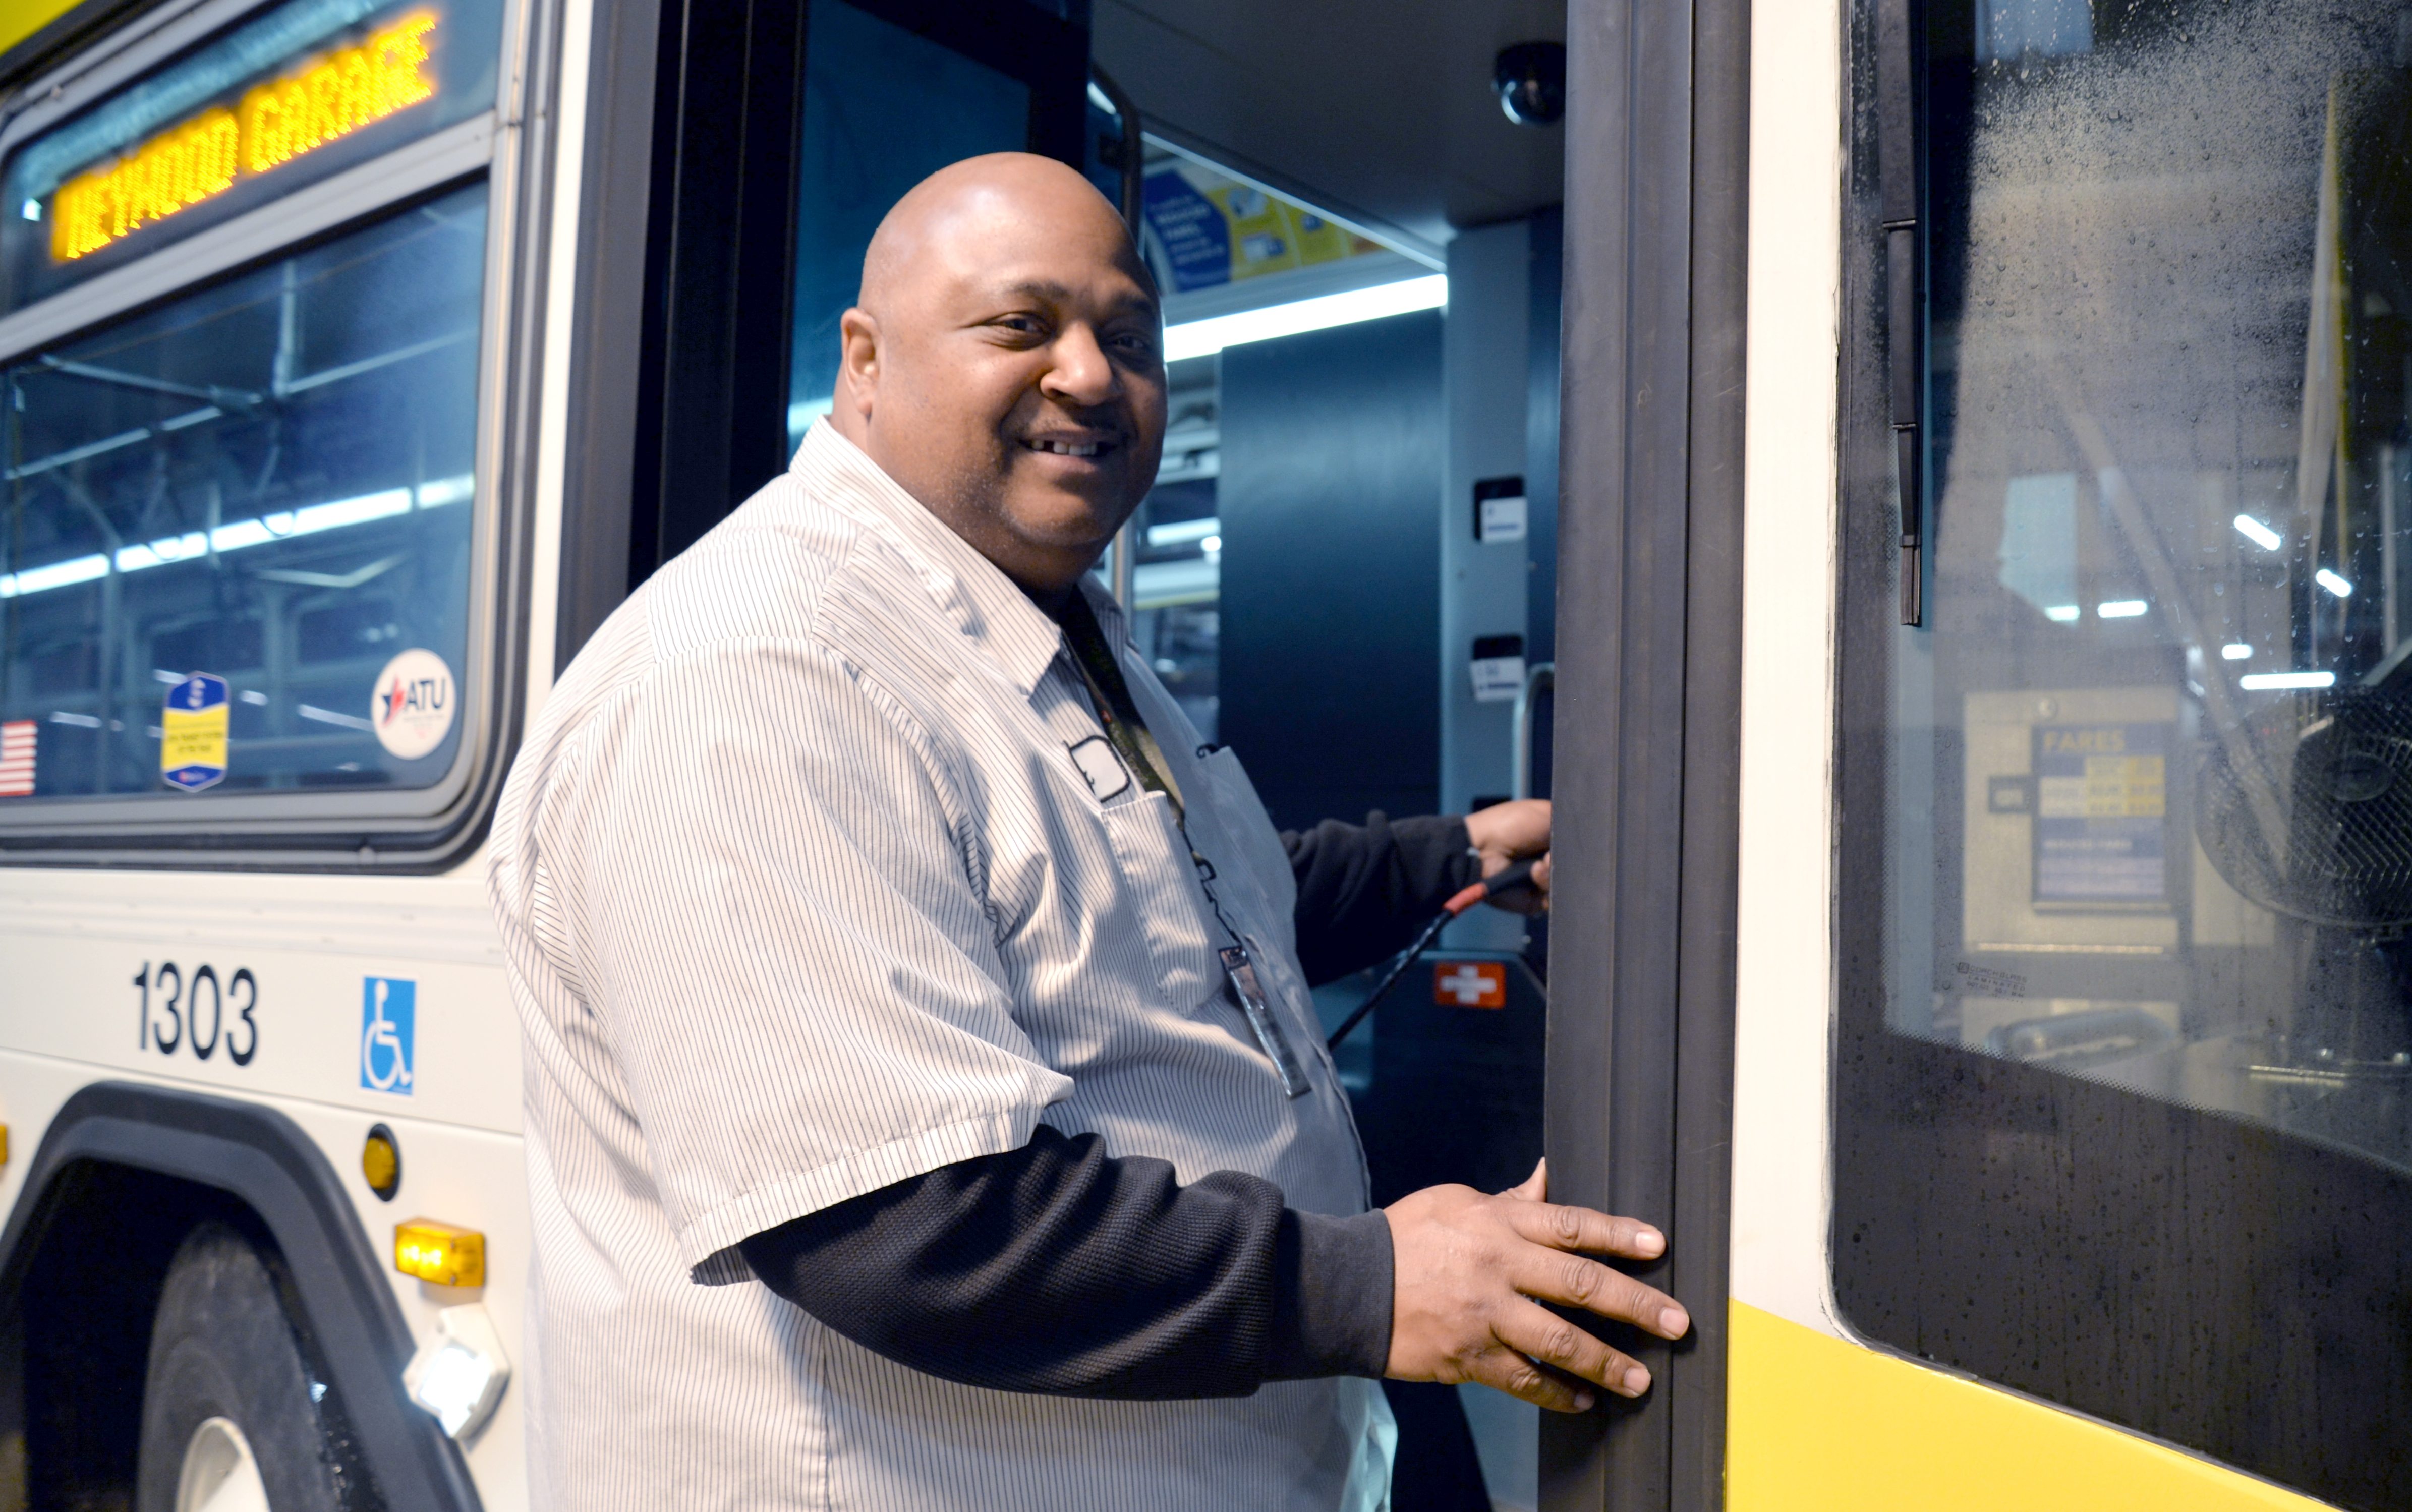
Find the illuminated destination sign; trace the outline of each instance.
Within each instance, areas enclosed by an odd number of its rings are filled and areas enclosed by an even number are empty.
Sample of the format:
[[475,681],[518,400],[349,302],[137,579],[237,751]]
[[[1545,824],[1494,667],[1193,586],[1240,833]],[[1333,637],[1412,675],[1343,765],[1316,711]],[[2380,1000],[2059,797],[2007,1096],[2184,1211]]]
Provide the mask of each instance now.
[[293,73],[252,86],[232,106],[213,108],[151,137],[123,157],[75,175],[59,185],[51,208],[51,254],[60,263],[85,257],[136,231],[222,195],[246,177],[266,173],[295,158],[437,95],[437,83],[423,74],[437,18],[420,10],[385,26],[359,44],[317,55]]

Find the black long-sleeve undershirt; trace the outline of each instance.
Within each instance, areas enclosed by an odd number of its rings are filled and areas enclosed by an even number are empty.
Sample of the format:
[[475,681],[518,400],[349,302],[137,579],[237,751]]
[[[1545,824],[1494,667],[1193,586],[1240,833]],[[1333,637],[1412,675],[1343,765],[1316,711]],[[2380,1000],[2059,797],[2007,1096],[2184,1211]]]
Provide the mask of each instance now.
[[1298,888],[1293,915],[1301,963],[1311,985],[1319,986],[1377,962],[1403,949],[1452,895],[1479,877],[1479,863],[1471,853],[1464,819],[1453,816],[1424,816],[1392,820],[1375,810],[1361,827],[1328,819],[1307,830],[1281,833]]
[[1389,1347],[1392,1279],[1387,1220],[1378,1211],[1343,1219],[1287,1210],[1277,1185],[1243,1172],[1217,1172],[1181,1187],[1166,1161],[1107,1155],[1095,1134],[1071,1138],[1043,1124],[1022,1149],[944,1167],[746,1239],[741,1247],[755,1273],[783,1297],[871,1350],[943,1378],[1005,1390],[1130,1400],[1243,1396],[1268,1381],[1382,1373]]
[[[742,1241],[748,1267],[776,1293],[866,1348],[933,1375],[997,1389],[1132,1401],[1244,1395],[1266,1382],[1341,1374],[1380,1376],[1387,1361],[1391,1316],[1391,1251],[1387,1221],[1378,1211],[1344,1219],[1287,1210],[1275,1184],[1240,1172],[1215,1172],[1182,1187],[1163,1160],[1107,1156],[1094,1134],[1069,1138],[1043,1124],[1022,1149],[953,1164],[804,1216]],[[1462,818],[1389,819],[1377,811],[1361,827],[1332,821],[1281,836],[1298,888],[1294,917],[1302,963],[1312,983],[1334,979],[1396,952],[1448,898],[1478,874]]]

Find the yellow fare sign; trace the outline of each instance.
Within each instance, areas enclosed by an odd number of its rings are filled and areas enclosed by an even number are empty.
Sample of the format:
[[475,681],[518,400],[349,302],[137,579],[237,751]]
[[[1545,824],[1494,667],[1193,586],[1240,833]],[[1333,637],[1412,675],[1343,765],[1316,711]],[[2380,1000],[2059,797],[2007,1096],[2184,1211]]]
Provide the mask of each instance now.
[[323,55],[290,76],[258,84],[244,94],[232,110],[218,107],[149,139],[125,157],[77,176],[61,186],[54,199],[51,248],[55,260],[69,261],[98,250],[140,228],[223,193],[243,177],[257,175],[435,95],[435,85],[421,73],[437,17],[418,11],[374,34],[360,45]]

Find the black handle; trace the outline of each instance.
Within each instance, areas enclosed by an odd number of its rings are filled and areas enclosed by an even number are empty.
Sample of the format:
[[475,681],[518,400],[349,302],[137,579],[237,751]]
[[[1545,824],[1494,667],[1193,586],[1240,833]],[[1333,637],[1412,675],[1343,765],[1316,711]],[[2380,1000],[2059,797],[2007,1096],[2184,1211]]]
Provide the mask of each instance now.
[[1519,888],[1530,886],[1538,859],[1518,861],[1454,896],[1442,913],[1430,921],[1415,940],[1392,961],[1392,964],[1369,993],[1327,1039],[1328,1049],[1335,1050],[1368,1015],[1419,955],[1435,940],[1446,925],[1478,902],[1493,899]]
[[1919,441],[1923,382],[1921,276],[1923,257],[1919,216],[1914,0],[1880,0],[1877,16],[1878,153],[1888,286],[1889,411],[1895,442],[1895,476],[1899,506],[1900,622],[1906,626],[1922,624],[1923,450]]

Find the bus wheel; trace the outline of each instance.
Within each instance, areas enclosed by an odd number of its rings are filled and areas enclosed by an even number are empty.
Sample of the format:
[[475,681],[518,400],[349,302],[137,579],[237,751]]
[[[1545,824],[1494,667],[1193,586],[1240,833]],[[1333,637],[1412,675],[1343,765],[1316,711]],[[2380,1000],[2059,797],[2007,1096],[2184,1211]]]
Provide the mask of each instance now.
[[253,1244],[232,1227],[214,1222],[199,1226],[184,1240],[169,1268],[154,1319],[144,1389],[136,1512],[338,1512],[342,1502],[321,1429],[312,1377],[270,1267]]

